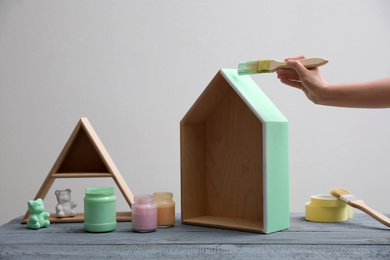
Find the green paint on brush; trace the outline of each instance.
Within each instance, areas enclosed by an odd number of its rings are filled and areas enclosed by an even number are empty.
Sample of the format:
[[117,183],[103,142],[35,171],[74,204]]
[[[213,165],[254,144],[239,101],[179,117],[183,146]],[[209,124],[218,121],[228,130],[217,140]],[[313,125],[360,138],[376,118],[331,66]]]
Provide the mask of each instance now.
[[269,69],[270,67],[270,60],[259,60],[257,61],[252,61],[240,62],[238,66],[238,75],[248,75],[262,73],[270,73]]

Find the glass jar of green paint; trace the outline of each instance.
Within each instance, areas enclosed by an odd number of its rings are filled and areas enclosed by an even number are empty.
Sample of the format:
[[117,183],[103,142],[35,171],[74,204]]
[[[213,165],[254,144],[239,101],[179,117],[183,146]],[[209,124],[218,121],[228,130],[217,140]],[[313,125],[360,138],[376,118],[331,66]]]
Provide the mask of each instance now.
[[114,192],[115,192],[114,188],[110,187],[98,187],[94,188],[88,188],[85,190],[84,207],[84,229],[89,232],[106,232],[111,231],[116,229],[116,198]]

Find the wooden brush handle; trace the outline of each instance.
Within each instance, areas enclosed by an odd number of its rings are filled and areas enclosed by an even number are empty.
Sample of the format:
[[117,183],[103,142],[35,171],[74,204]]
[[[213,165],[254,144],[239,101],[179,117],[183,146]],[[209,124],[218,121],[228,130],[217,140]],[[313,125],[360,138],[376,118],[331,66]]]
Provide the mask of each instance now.
[[390,218],[389,218],[373,209],[367,206],[364,201],[360,200],[353,200],[348,202],[348,205],[354,207],[363,211],[381,223],[389,227],[390,227]]
[[[321,58],[306,58],[297,60],[307,68],[312,68],[322,66],[329,62],[328,61],[328,60]],[[288,66],[286,62],[275,61],[274,65],[273,63],[272,65],[272,60],[270,66],[270,71],[274,71],[281,68],[290,68],[292,67]]]
[[322,58],[307,58],[303,59],[297,60],[307,68],[312,68],[322,66],[329,62],[328,61]]

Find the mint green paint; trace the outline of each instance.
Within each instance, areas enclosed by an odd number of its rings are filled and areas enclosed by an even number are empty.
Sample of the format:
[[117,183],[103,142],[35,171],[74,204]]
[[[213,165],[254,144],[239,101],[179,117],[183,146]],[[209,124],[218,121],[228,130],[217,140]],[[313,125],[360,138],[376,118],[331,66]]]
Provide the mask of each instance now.
[[266,73],[270,73],[269,69],[270,65],[270,60],[262,60],[260,61],[252,61],[240,62],[238,66],[238,75],[242,76],[243,75],[259,74]]
[[272,102],[252,79],[250,76],[239,76],[236,69],[220,69],[226,75],[233,85],[232,86],[245,102],[259,118],[263,123],[266,122],[275,121],[286,122],[287,120],[283,115],[276,107]]
[[258,72],[250,69],[249,68],[253,63],[253,61],[248,61],[246,62],[240,62],[238,66],[238,74],[241,75],[249,75],[257,73]]
[[111,231],[116,229],[116,198],[114,194],[114,188],[110,187],[99,187],[95,188],[87,188],[85,192],[84,205],[84,227],[86,231],[91,232],[106,232]]
[[289,152],[288,129],[288,121],[267,96],[263,92],[250,76],[239,76],[236,69],[221,69],[222,74],[232,87],[259,119],[263,124],[263,132],[264,148],[258,148],[263,149],[265,170],[264,175],[264,201],[266,216],[265,214],[266,233],[270,233],[289,228]]
[[267,168],[266,182],[267,188],[266,205],[267,203],[267,233],[270,233],[289,228],[289,160],[288,127],[288,121],[284,122],[266,122],[266,150],[266,156],[265,156]]

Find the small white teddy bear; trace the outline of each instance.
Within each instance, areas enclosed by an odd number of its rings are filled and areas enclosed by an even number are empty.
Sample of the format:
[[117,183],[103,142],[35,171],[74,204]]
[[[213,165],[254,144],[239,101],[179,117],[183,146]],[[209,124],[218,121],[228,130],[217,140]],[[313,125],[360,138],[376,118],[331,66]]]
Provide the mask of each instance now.
[[57,197],[58,204],[56,206],[56,216],[60,218],[62,217],[66,217],[75,216],[76,212],[74,209],[77,205],[78,204],[72,201],[71,200],[71,192],[70,188],[65,190],[56,190],[55,193]]

